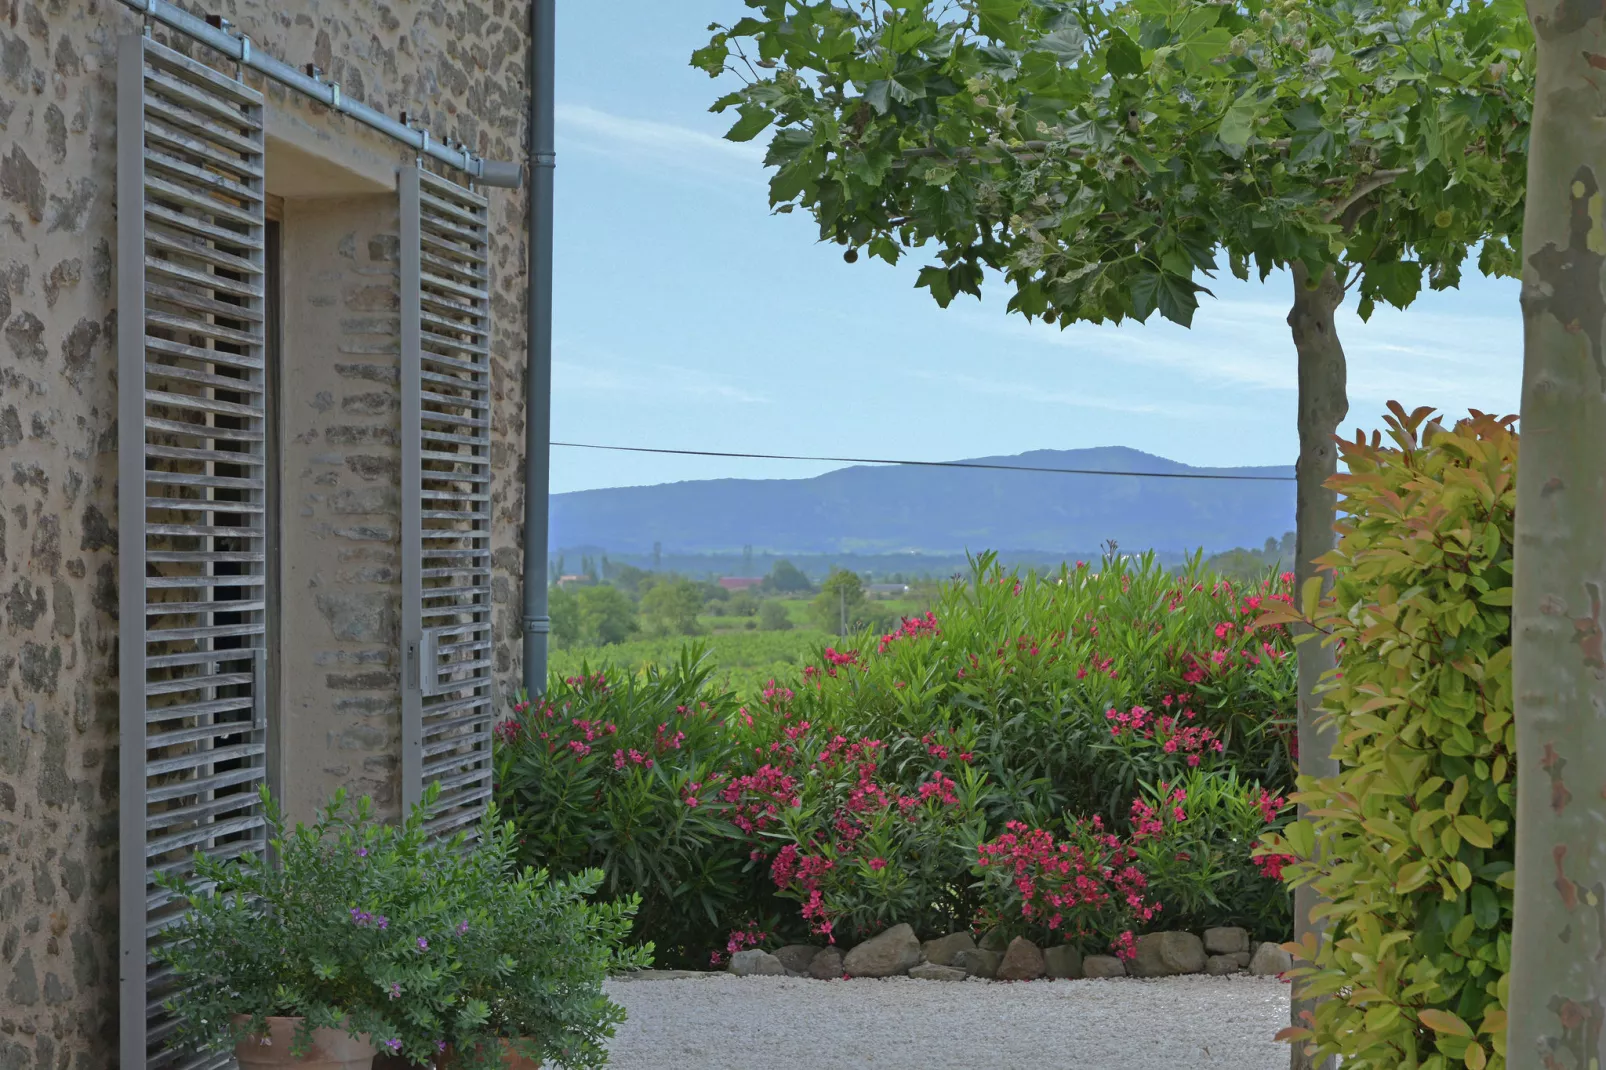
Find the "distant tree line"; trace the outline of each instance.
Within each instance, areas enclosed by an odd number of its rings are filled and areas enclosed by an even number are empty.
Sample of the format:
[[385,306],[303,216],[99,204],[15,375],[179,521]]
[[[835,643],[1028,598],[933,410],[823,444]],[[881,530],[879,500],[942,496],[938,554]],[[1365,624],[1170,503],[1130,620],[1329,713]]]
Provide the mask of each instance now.
[[[614,645],[640,637],[695,636],[710,631],[705,618],[742,621],[743,630],[784,631],[797,626],[791,607],[806,603],[799,615],[817,630],[833,634],[856,634],[867,628],[888,631],[898,626],[900,611],[870,593],[866,576],[836,565],[817,585],[790,560],[778,559],[756,587],[729,590],[712,577],[699,579],[674,572],[649,570],[609,559],[606,554],[581,555],[576,571],[570,572],[563,554],[550,563],[552,640],[557,649]],[[1293,570],[1295,536],[1291,531],[1257,549],[1237,548],[1210,556],[1205,563],[1212,571],[1236,579],[1259,579],[1272,569]],[[914,601],[929,601],[935,580],[896,573],[879,577],[880,581],[911,585]]]

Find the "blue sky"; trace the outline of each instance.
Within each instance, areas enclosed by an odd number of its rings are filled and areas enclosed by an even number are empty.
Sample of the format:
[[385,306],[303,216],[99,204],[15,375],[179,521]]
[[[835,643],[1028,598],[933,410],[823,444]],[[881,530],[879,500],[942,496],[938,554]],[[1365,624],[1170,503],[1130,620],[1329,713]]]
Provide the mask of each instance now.
[[[717,85],[688,65],[689,52],[707,41],[706,24],[741,17],[741,0],[619,0],[559,4],[553,438],[562,441],[707,450],[940,459],[1122,444],[1197,465],[1291,464],[1295,451],[1295,361],[1286,323],[1291,283],[1280,274],[1261,284],[1218,278],[1188,331],[1154,318],[1146,325],[1052,327],[1006,314],[1002,287],[981,302],[963,297],[944,311],[913,285],[921,253],[895,268],[865,259],[848,266],[836,246],[821,246],[808,216],[769,214],[761,142],[740,146],[721,140],[729,120],[706,112]],[[1517,282],[1482,278],[1473,271],[1460,291],[1425,294],[1408,313],[1382,309],[1365,325],[1346,307],[1338,325],[1349,357],[1350,415],[1345,428],[1378,426],[1385,401],[1510,413],[1518,408],[1521,346]],[[836,465],[608,453],[559,448],[551,459],[553,492],[718,477],[805,477]]]

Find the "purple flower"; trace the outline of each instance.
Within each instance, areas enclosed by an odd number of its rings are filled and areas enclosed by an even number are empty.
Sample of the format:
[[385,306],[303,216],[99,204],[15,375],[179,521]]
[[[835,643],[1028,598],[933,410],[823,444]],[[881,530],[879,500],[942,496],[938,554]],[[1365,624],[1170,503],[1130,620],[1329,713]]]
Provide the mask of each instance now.
[[446,1042],[443,1040],[437,1040],[436,1045],[438,1051],[444,1052],[446,1049]]
[[399,982],[392,981],[390,985],[390,997],[392,1000],[400,998],[402,991]]
[[402,1043],[399,1038],[393,1038],[385,1042],[386,1045],[392,1052],[399,1051],[402,1046]]
[[456,928],[458,935],[464,935],[469,929],[469,923],[465,918]]
[[369,854],[367,848],[359,848],[357,852],[358,857],[365,857]]
[[382,930],[386,929],[388,926],[388,918],[384,916],[379,916],[377,920],[377,927]]
[[417,944],[420,950],[428,950],[428,942],[426,938],[418,937]]

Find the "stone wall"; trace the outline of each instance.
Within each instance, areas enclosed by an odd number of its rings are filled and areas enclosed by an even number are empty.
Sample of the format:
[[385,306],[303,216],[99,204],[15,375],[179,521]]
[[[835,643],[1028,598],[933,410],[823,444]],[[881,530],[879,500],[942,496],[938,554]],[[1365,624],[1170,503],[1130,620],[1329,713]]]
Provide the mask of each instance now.
[[[139,19],[112,0],[0,0],[0,1069],[91,1070],[116,1065],[117,667],[115,256],[115,50],[118,37],[138,31]],[[510,3],[303,0],[292,6],[219,0],[203,10],[229,17],[254,43],[293,64],[315,62],[350,95],[393,115],[404,110],[492,159],[519,159],[525,127],[524,8]],[[495,291],[493,448],[498,678],[505,688],[518,672],[519,521],[522,517],[523,193],[492,191]],[[338,607],[318,610],[319,638],[305,653],[319,668],[296,701],[328,704],[350,727],[332,741],[321,739],[317,775],[376,787],[395,783],[385,755],[396,716],[385,702],[394,675],[384,621],[353,624]],[[320,516],[335,554],[330,574],[359,592],[380,578],[390,547],[369,515],[337,512],[338,495],[395,492],[380,451],[353,442],[338,465],[308,462],[290,475],[337,478]],[[393,385],[368,379],[375,354],[339,353],[326,428],[373,426],[386,412],[347,413],[344,406],[384,408]],[[271,104],[326,132],[332,142],[378,137],[272,87],[263,87]],[[383,227],[359,228],[346,278],[394,270],[370,245]],[[351,320],[368,314],[342,285],[338,315]],[[158,31],[155,36],[202,59],[208,55]],[[339,345],[367,345],[369,334],[343,333]],[[299,520],[287,494],[286,523]]]
[[397,215],[394,195],[287,202],[283,227],[283,261],[297,269],[286,277],[280,415],[283,512],[280,611],[286,623],[279,645],[282,790],[289,816],[304,820],[338,787],[373,797],[381,814],[399,814],[400,701],[399,696],[399,351]]

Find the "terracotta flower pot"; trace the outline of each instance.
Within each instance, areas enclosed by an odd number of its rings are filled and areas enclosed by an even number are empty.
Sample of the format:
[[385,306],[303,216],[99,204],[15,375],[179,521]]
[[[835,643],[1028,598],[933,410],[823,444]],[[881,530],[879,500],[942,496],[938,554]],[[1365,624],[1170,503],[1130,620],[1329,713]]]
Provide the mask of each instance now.
[[[336,1029],[320,1028],[313,1031],[311,1048],[303,1055],[298,1057],[291,1054],[296,1032],[304,1019],[285,1017],[268,1017],[266,1021],[268,1029],[267,1034],[252,1034],[241,1039],[236,1046],[236,1058],[242,1070],[291,1067],[301,1070],[369,1070],[376,1052],[366,1035],[353,1036]],[[236,1018],[236,1025],[248,1020],[243,1016]]]
[[[502,1043],[503,1047],[503,1058],[502,1065],[505,1070],[540,1070],[541,1064],[539,1059],[527,1057],[519,1053],[510,1041],[504,1039]],[[438,1070],[452,1070],[458,1065],[453,1048],[449,1045],[443,1056],[437,1063]]]
[[539,1059],[525,1056],[519,1053],[513,1046],[511,1042],[504,1040],[504,1070],[540,1070],[541,1065]]

